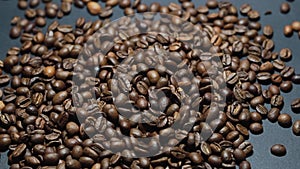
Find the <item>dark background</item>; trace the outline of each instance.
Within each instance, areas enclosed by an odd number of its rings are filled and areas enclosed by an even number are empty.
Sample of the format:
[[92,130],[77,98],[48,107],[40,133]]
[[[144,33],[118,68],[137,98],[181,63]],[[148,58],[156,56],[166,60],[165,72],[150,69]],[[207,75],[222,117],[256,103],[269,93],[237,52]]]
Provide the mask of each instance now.
[[[264,129],[264,133],[261,135],[251,135],[250,140],[254,146],[254,154],[248,159],[251,163],[253,169],[300,169],[300,137],[297,137],[292,134],[291,128],[282,128],[276,123],[271,123],[267,120],[263,121]],[[287,65],[295,66],[296,72],[300,72],[300,46],[300,40],[295,32],[292,38],[286,38],[283,34],[283,29],[284,25],[289,24],[295,20],[300,20],[300,1],[290,2],[291,6],[291,11],[287,14],[280,14],[280,5],[285,0],[253,0],[249,1],[245,0],[231,0],[232,3],[239,8],[240,5],[244,3],[248,3],[252,5],[253,9],[258,10],[261,15],[261,20],[262,26],[269,24],[274,28],[274,34],[273,39],[275,42],[275,51],[278,51],[282,48],[289,47],[293,52],[293,58]],[[2,59],[6,56],[6,51],[11,47],[16,46],[20,46],[19,40],[11,40],[9,37],[10,21],[13,16],[17,15],[23,17],[25,13],[17,8],[17,0],[0,0],[0,58]],[[63,18],[60,22],[73,25],[78,17],[83,16],[88,20],[95,20],[99,18],[89,15],[86,9],[80,9],[73,7],[70,15]],[[285,97],[285,107],[282,112],[291,114],[294,121],[300,118],[300,114],[294,114],[291,110],[289,105],[294,98],[300,97],[300,86],[295,86],[292,92],[288,94],[283,94]],[[286,145],[288,153],[285,157],[276,157],[270,154],[270,147],[278,142]],[[167,5],[171,2],[179,2],[176,0],[144,0],[141,2],[148,4],[157,1],[163,5]],[[8,168],[7,163],[6,153],[2,153],[0,160],[0,169],[4,169]],[[116,6],[112,19],[116,19],[123,16],[123,11]],[[205,1],[193,0],[196,6],[204,5]],[[272,11],[272,15],[263,15],[267,11]],[[54,2],[58,2],[61,0],[54,0]],[[43,8],[43,5],[38,6]],[[48,19],[48,24],[51,22]]]

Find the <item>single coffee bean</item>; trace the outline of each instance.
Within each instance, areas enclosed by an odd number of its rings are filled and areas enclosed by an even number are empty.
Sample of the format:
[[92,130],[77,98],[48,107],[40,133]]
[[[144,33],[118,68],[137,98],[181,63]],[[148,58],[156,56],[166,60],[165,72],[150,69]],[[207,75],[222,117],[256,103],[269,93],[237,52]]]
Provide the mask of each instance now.
[[268,37],[272,37],[273,33],[273,28],[269,25],[265,25],[267,26],[264,26],[263,30],[263,34]]
[[149,70],[151,71],[147,72],[147,76],[150,82],[154,84],[157,83],[160,78],[160,77],[159,73],[155,70]]
[[291,104],[291,109],[294,111],[292,112],[299,113],[300,111],[300,98],[297,98],[293,100]]
[[13,26],[10,31],[10,36],[12,39],[16,39],[17,38],[21,35],[21,30],[22,32],[21,27],[17,26]]
[[284,35],[287,37],[291,37],[293,34],[293,29],[291,25],[285,25],[283,31]]
[[68,134],[72,136],[73,135],[79,132],[79,126],[74,122],[68,122],[66,126],[66,130]]
[[252,10],[248,12],[247,15],[250,20],[257,20],[261,17],[260,16],[259,12],[255,10]]
[[294,31],[300,31],[300,21],[293,21],[291,25]]
[[276,108],[271,108],[268,113],[267,116],[268,120],[273,123],[277,121],[280,114],[280,109]]
[[119,2],[119,6],[124,9],[128,7],[130,7],[131,3],[130,0],[123,0]]
[[214,0],[209,0],[206,2],[206,6],[210,9],[214,9],[218,7],[218,1]]
[[0,147],[0,151],[3,152],[7,150],[12,141],[10,135],[6,134],[0,134],[0,142],[1,146]]
[[251,169],[251,164],[247,161],[242,161],[239,165],[239,169]]
[[18,3],[18,7],[21,9],[26,9],[28,6],[27,0],[19,0]]
[[279,125],[286,128],[291,127],[292,123],[292,119],[290,115],[285,113],[283,113],[279,115],[278,120]]
[[300,84],[300,74],[297,74],[293,75],[291,79],[294,84]]
[[286,93],[290,92],[292,90],[293,86],[291,81],[283,81],[280,85],[280,90]]
[[288,2],[283,2],[280,7],[280,9],[281,13],[285,14],[289,12],[290,10],[290,6]]
[[292,128],[293,133],[297,136],[299,136],[300,134],[300,120],[296,120],[293,125]]
[[282,50],[281,48],[279,55],[281,59],[286,61],[291,59],[292,55],[292,51],[288,48],[283,48]]
[[256,134],[261,134],[263,131],[263,127],[261,123],[259,123],[255,122],[255,123],[250,124],[249,128],[251,132],[251,133]]
[[280,144],[276,144],[272,146],[270,150],[272,154],[279,157],[284,156],[286,155],[287,151],[284,145]]
[[202,163],[204,159],[203,158],[200,153],[194,152],[193,152],[189,154],[189,157],[193,163],[198,164]]
[[31,8],[35,8],[36,7],[40,4],[40,0],[31,0],[29,1],[29,5]]
[[54,76],[56,72],[55,67],[53,66],[48,66],[44,68],[43,73],[46,77],[50,78]]
[[279,73],[281,74],[283,78],[289,79],[290,78],[294,75],[295,71],[295,68],[287,66],[288,67],[286,67]]
[[252,9],[251,5],[247,4],[243,4],[239,7],[241,8],[239,9],[241,14],[244,15],[248,15],[246,14],[252,10]]
[[93,15],[96,15],[100,13],[102,8],[101,7],[99,3],[97,2],[91,1],[87,3],[87,8],[89,12]]

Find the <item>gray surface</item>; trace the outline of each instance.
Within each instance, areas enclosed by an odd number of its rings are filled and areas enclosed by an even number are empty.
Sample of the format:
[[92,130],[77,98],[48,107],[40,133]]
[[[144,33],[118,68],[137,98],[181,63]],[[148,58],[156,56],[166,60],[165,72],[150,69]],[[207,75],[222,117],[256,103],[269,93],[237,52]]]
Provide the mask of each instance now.
[[[250,140],[254,145],[255,152],[249,159],[252,164],[252,168],[257,169],[300,169],[300,138],[293,135],[290,128],[286,129],[280,127],[277,123],[273,124],[267,121],[264,121],[264,133],[258,136],[252,135],[250,136]],[[260,11],[262,16],[261,21],[262,25],[271,24],[274,28],[275,33],[273,38],[276,45],[275,51],[278,51],[282,48],[287,47],[292,49],[293,53],[293,59],[288,64],[296,67],[296,72],[300,72],[300,67],[298,66],[300,63],[300,41],[297,35],[295,35],[291,38],[285,38],[282,32],[284,25],[288,24],[297,19],[300,20],[300,1],[291,2],[292,5],[291,12],[286,15],[279,13],[280,2],[281,4],[285,0],[254,0],[250,1],[242,0],[232,0],[231,2],[237,6],[238,6],[246,2],[252,5],[254,9]],[[17,0],[2,1],[0,0],[0,57],[2,60],[5,56],[7,49],[13,46],[19,46],[18,40],[11,40],[8,35],[10,27],[10,19],[16,15],[23,16],[23,11],[17,10]],[[297,115],[291,112],[289,105],[292,99],[300,96],[300,86],[294,86],[293,92],[285,95],[286,97],[285,103],[286,107],[282,111],[292,115],[293,120],[300,119],[300,115]],[[78,16],[84,16],[89,20],[96,20],[98,17],[92,17],[86,13],[86,9],[82,10],[82,9],[73,8],[72,13],[62,20],[66,23],[73,24],[75,20]],[[285,157],[279,158],[271,155],[269,149],[274,143],[282,143],[286,145],[288,152]],[[1,164],[0,169],[9,168],[3,166],[7,163],[6,154],[2,153],[0,163]],[[115,19],[122,16],[123,12],[119,9],[115,7],[113,19]],[[269,10],[272,10],[272,15],[263,16],[263,13]],[[167,5],[172,0],[165,0],[160,1],[163,5]],[[193,0],[196,5],[204,4],[204,1]],[[156,0],[143,1],[148,4]]]

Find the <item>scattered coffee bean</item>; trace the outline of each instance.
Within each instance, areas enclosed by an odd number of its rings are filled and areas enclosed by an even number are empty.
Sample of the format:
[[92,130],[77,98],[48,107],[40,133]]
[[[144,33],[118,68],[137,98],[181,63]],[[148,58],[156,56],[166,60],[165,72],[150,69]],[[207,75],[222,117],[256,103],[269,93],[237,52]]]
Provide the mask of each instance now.
[[299,113],[300,111],[300,98],[297,98],[293,100],[291,104],[291,109],[294,111],[292,112]]
[[287,48],[284,48],[280,50],[279,55],[282,60],[290,60],[292,56],[292,51],[291,50]]
[[283,32],[286,37],[291,37],[293,34],[293,29],[291,25],[288,25],[284,26]]
[[292,128],[293,133],[297,136],[299,136],[300,134],[300,120],[296,120],[293,125]]
[[284,156],[286,155],[287,151],[284,145],[280,144],[276,144],[272,146],[270,151],[271,151],[272,154],[279,157]]
[[292,124],[292,119],[290,115],[285,113],[283,113],[279,115],[278,120],[279,125],[286,128],[290,127]]
[[291,25],[293,30],[296,31],[300,31],[300,21],[293,21]]
[[289,12],[290,10],[290,6],[288,2],[283,2],[280,7],[280,9],[281,13],[285,14]]
[[99,3],[97,2],[91,1],[87,3],[87,8],[89,12],[93,15],[96,15],[100,13],[101,11],[101,7]]
[[263,29],[263,31],[264,35],[268,37],[272,37],[273,33],[273,29],[270,25],[266,25]]

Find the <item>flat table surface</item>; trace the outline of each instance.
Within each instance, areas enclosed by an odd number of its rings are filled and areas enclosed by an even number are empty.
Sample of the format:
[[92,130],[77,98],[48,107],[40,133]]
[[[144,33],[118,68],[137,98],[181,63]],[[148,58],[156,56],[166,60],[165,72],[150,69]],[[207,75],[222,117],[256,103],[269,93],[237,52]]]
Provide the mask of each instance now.
[[[252,156],[248,158],[252,165],[253,169],[300,169],[300,138],[293,135],[291,128],[283,128],[278,125],[278,123],[271,123],[267,120],[263,121],[264,133],[260,135],[251,135],[249,140],[254,146],[254,152]],[[275,43],[275,51],[278,51],[282,48],[286,47],[292,49],[293,57],[291,61],[286,64],[294,67],[300,74],[300,40],[296,34],[290,38],[286,38],[283,34],[283,27],[295,20],[300,20],[300,1],[290,2],[291,6],[291,11],[287,14],[280,14],[280,5],[285,0],[253,0],[249,1],[245,0],[228,0],[231,2],[237,7],[244,3],[249,3],[254,9],[259,11],[261,15],[260,21],[262,25],[271,25],[274,29],[273,39]],[[23,17],[24,15],[24,11],[17,9],[17,0],[0,0],[0,59],[4,58],[8,49],[14,46],[20,46],[19,40],[12,40],[9,38],[10,22],[11,18],[17,15]],[[99,18],[89,15],[86,9],[79,9],[73,6],[71,14],[69,16],[65,16],[60,22],[73,25],[78,17],[82,16],[89,20],[96,20]],[[288,113],[293,117],[293,121],[300,119],[300,114],[294,114],[291,110],[289,106],[292,100],[300,96],[300,85],[298,86],[294,85],[294,88],[292,92],[287,94],[283,94],[285,97],[285,107],[281,112]],[[275,157],[270,152],[270,147],[278,142],[286,145],[287,151],[287,155],[284,157]],[[0,159],[0,169],[8,169],[6,153],[2,153]],[[115,7],[112,19],[116,19],[123,16],[123,12],[120,8]],[[159,3],[166,5],[172,2],[179,2],[176,0],[160,0]],[[194,0],[195,6],[204,5],[206,1]],[[141,2],[148,4],[148,5],[158,0],[144,0]],[[263,15],[267,11],[272,11],[272,15]],[[60,0],[53,0],[53,2],[60,2]],[[50,24],[50,19],[46,22]],[[44,7],[41,4],[40,7]]]

